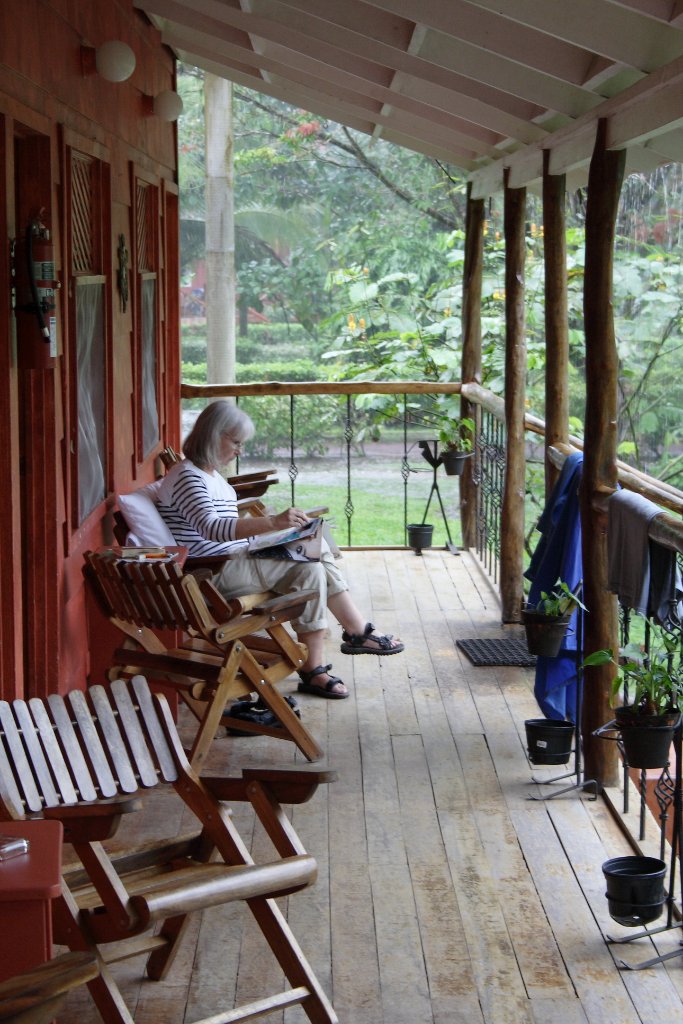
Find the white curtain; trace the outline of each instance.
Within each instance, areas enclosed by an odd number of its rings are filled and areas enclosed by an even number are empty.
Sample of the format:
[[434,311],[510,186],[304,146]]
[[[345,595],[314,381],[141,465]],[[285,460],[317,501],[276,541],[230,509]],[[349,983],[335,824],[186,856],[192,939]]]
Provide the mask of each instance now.
[[144,453],[147,454],[159,440],[159,427],[157,397],[157,355],[155,301],[156,281],[151,278],[143,280],[142,285],[142,436]]
[[104,283],[91,283],[76,286],[76,334],[78,417],[78,467],[79,521],[83,522],[87,515],[106,497],[105,480],[106,435],[105,420],[105,376],[103,319]]

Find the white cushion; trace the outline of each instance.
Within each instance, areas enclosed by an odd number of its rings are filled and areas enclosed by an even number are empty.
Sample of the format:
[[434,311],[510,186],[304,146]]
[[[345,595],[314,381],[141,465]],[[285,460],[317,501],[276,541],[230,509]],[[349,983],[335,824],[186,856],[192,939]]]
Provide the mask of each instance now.
[[176,541],[157,509],[155,501],[162,480],[144,486],[129,494],[117,496],[117,502],[129,528],[127,543],[142,546],[176,546]]

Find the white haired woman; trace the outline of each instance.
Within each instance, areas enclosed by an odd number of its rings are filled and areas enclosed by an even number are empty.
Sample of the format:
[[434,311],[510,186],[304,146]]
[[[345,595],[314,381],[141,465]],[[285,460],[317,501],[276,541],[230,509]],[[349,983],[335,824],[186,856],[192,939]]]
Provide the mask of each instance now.
[[350,594],[348,585],[325,543],[320,562],[301,562],[235,556],[246,552],[247,538],[259,534],[303,525],[310,520],[301,508],[291,507],[276,515],[250,518],[239,518],[235,491],[218,471],[233,459],[255,432],[251,419],[233,403],[221,399],[208,405],[199,416],[183,445],[184,460],[173,466],[162,483],[158,499],[160,512],[179,545],[187,547],[192,556],[224,554],[229,557],[212,581],[227,599],[263,590],[271,590],[282,594],[300,590],[316,590],[316,597],[308,602],[300,618],[292,623],[298,637],[307,646],[308,656],[300,672],[299,691],[330,699],[344,699],[350,694],[343,681],[329,672],[332,666],[323,664],[328,609],[343,627],[341,651],[348,654],[392,655],[403,651],[404,645],[391,635],[378,634],[359,612]]

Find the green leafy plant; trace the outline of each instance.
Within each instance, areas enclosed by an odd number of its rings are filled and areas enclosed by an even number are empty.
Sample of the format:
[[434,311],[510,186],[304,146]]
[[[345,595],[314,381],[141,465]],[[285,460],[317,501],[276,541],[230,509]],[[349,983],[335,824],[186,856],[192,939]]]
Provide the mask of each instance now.
[[681,661],[681,636],[679,631],[669,631],[650,620],[649,625],[649,651],[645,652],[639,643],[630,643],[619,650],[619,658],[615,659],[612,649],[599,650],[587,656],[583,663],[584,667],[613,663],[618,670],[612,682],[610,703],[612,707],[619,706],[619,698],[627,695],[628,705],[642,714],[655,716],[666,712],[679,710],[683,691],[683,665]]
[[541,591],[541,596],[536,605],[528,609],[550,617],[561,617],[571,612],[577,606],[587,611],[586,607],[579,598],[581,583],[573,591],[565,581],[558,580],[550,592]]
[[455,451],[467,453],[473,451],[475,423],[471,418],[444,417],[439,428],[438,437],[443,451]]

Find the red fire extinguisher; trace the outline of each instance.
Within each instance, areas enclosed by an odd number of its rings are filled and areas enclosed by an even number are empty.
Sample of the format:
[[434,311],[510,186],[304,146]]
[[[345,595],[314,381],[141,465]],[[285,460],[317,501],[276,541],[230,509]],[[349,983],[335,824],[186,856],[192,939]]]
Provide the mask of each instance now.
[[18,365],[25,369],[47,369],[53,367],[57,353],[57,326],[55,292],[60,283],[55,279],[54,252],[49,230],[37,216],[29,222],[23,238],[17,240],[16,253],[17,300],[16,308]]

